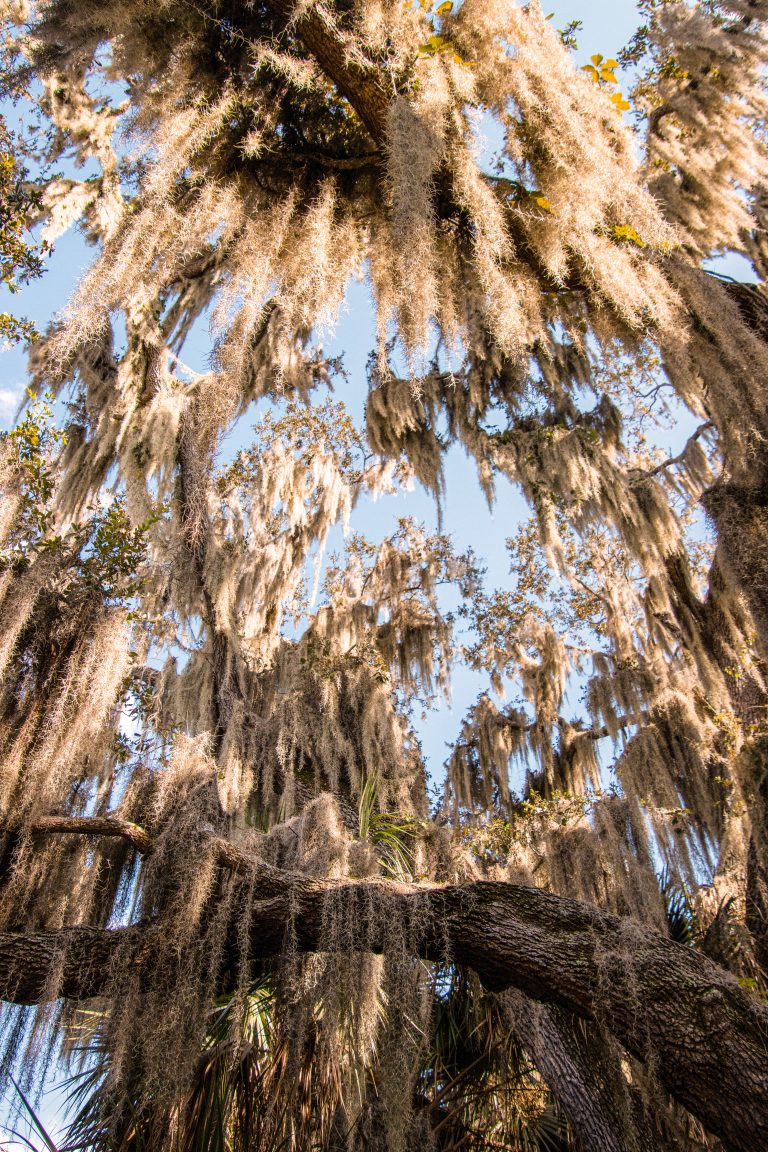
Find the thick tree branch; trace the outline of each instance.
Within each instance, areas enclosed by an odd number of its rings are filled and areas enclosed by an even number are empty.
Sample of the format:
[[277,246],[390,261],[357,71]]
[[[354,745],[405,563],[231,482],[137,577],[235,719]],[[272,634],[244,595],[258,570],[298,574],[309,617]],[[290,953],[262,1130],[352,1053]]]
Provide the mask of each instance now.
[[[320,949],[330,901],[343,922],[356,925],[355,947],[376,952],[403,946],[424,959],[455,962],[473,968],[487,987],[497,991],[513,986],[534,999],[554,1003],[580,1016],[601,1022],[632,1055],[650,1064],[667,1090],[736,1152],[768,1146],[768,1009],[704,956],[630,920],[609,916],[596,908],[536,889],[491,882],[446,887],[396,884],[369,880],[350,882],[319,880],[256,865],[249,959],[265,960],[281,953],[289,925],[300,950]],[[19,1003],[34,1003],[60,994],[73,1000],[107,993],[114,959],[121,946],[131,944],[145,983],[168,978],[161,925],[111,930],[77,927],[46,933],[0,935],[0,997]],[[234,980],[234,967],[223,978],[223,987]]]
[[509,1028],[519,1039],[557,1100],[560,1111],[567,1118],[581,1149],[605,1152],[631,1152],[655,1146],[639,1133],[627,1098],[628,1088],[624,1077],[616,1074],[614,1061],[605,1059],[605,1039],[595,1023],[588,1025],[590,1044],[586,1044],[581,1030],[584,1024],[559,1008],[535,1002],[511,988],[504,995],[503,1004]]
[[302,8],[296,4],[296,0],[268,0],[270,8],[285,21],[286,27],[313,57],[353,108],[377,144],[382,144],[386,137],[387,112],[392,93],[387,91],[382,67],[362,57],[358,49],[353,48],[351,39],[346,36],[337,19],[323,4],[312,4]]

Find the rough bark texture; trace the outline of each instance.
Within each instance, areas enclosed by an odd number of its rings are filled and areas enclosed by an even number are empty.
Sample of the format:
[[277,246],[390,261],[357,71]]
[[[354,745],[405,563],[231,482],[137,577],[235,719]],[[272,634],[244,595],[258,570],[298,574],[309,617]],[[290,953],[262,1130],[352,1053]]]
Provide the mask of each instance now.
[[[359,947],[373,951],[385,950],[394,924],[409,925],[407,947],[426,959],[455,961],[473,968],[486,986],[496,991],[514,987],[537,1000],[552,1003],[589,1020],[598,1020],[633,1056],[650,1065],[664,1087],[733,1152],[751,1152],[768,1144],[768,1009],[707,958],[633,922],[609,916],[596,908],[535,889],[493,882],[444,887],[408,886],[376,881],[328,882],[266,869],[257,877],[250,946],[252,960],[274,957],[283,947],[290,922],[299,950],[318,949],[329,898],[359,927]],[[0,996],[16,1003],[33,1003],[57,994],[76,999],[108,992],[111,965],[118,949],[128,943],[148,985],[161,975],[153,964],[162,929],[149,925],[109,931],[78,927],[38,935],[8,934],[0,935]]]
[[374,141],[380,145],[386,138],[387,107],[391,98],[382,84],[381,71],[373,63],[360,58],[359,53],[350,53],[349,45],[337,21],[320,6],[308,7],[295,18],[296,0],[269,0],[269,7],[287,23],[292,22],[293,33],[336,85],[365,125]]
[[126,839],[140,854],[148,854],[154,845],[151,836],[140,826],[130,821],[111,817],[96,817],[46,816],[38,819],[32,823],[30,830],[33,834],[73,835],[73,834]]
[[[764,659],[768,659],[768,453],[765,446],[766,410],[752,411],[745,396],[744,403],[744,425],[760,431],[752,434],[750,447],[742,461],[724,458],[722,476],[702,497],[701,502],[716,530],[718,543],[717,558],[723,571],[744,596],[752,613],[757,634],[756,639]],[[768,342],[768,294],[762,285],[724,283],[723,288],[737,306],[743,322],[764,342]]]
[[754,943],[756,958],[767,975],[768,973],[768,870],[761,865],[753,838],[750,847],[747,866],[746,922]]
[[[660,1146],[650,1138],[650,1132],[637,1130],[626,1083],[617,1085],[615,1073],[611,1078],[609,1061],[598,1059],[598,1053],[605,1044],[598,1025],[574,1017],[563,1009],[531,1000],[515,989],[508,989],[504,996],[508,1024],[531,1058],[538,1071],[555,1095],[560,1109],[572,1129],[579,1148],[586,1152],[599,1148],[603,1152],[651,1152]],[[578,1034],[580,1028],[590,1029],[590,1045]]]

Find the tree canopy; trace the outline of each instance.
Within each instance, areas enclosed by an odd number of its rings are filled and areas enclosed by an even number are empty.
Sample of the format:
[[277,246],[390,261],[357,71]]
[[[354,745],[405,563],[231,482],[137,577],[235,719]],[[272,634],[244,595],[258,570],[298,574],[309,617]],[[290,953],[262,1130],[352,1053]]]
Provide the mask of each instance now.
[[[29,349],[29,405],[0,448],[0,998],[6,1002],[2,1061],[33,1085],[53,1059],[70,1063],[73,1110],[66,1147],[141,1152],[303,1152],[732,1150],[768,1147],[768,356],[766,115],[767,5],[763,0],[643,0],[638,33],[617,58],[579,55],[576,27],[557,30],[535,0],[154,0],[53,0],[3,4],[5,84],[29,103],[40,195],[19,177],[16,226],[38,223],[45,244],[76,223],[95,255],[67,307]],[[510,481],[530,505],[530,519],[509,529],[510,580],[494,588],[478,545],[467,551],[410,517],[383,540],[347,534],[343,554],[322,558],[329,540],[368,499],[417,484],[443,506],[447,454],[459,444],[490,504]],[[364,426],[327,394],[345,370],[322,346],[355,278],[369,287],[377,328],[367,370]],[[485,688],[454,734],[440,794],[431,798],[417,715],[449,687],[457,664],[483,675]],[[756,283],[739,284],[706,271],[712,257],[729,250],[751,260]],[[205,371],[184,364],[185,345],[207,325],[211,350]],[[660,450],[666,428],[676,428],[680,450]]]

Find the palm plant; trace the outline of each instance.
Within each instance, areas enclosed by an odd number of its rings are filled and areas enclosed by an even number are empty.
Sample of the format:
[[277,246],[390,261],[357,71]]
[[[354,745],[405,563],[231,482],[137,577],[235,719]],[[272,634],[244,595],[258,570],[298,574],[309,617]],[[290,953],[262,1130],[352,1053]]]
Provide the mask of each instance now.
[[559,1152],[570,1146],[567,1128],[557,1114],[546,1089],[523,1049],[512,1035],[496,998],[482,988],[474,974],[452,965],[435,973],[431,1049],[424,1063],[420,1089],[431,1114],[432,1126],[440,1152],[465,1149],[469,1152],[486,1152],[503,1148],[523,1152]]
[[359,836],[361,841],[371,843],[378,856],[383,873],[392,879],[407,880],[413,877],[414,862],[413,853],[408,843],[416,835],[417,823],[413,818],[398,817],[386,812],[377,811],[377,781],[373,775],[368,775],[364,780],[359,799]]
[[[95,1007],[79,1010],[70,1021],[68,1057],[77,1066],[64,1084],[72,1118],[58,1147],[19,1086],[13,1083],[40,1143],[14,1131],[13,1136],[33,1152],[150,1152],[171,1147],[177,1152],[284,1152],[288,1149],[343,1148],[351,1131],[366,1121],[362,1107],[350,1115],[342,1084],[342,1069],[324,1058],[319,1028],[307,1033],[298,1048],[280,1030],[280,1014],[268,976],[264,976],[241,995],[222,998],[210,1016],[193,1084],[184,1097],[173,1101],[149,1093],[140,1067],[135,1063],[124,1082],[127,1086],[116,1101],[111,1085],[114,1081],[104,1013]],[[516,1152],[563,1152],[572,1146],[567,1130],[529,1059],[510,1034],[495,998],[483,990],[473,975],[455,966],[437,966],[430,972],[432,1001],[428,1042],[424,1045],[414,1091],[414,1114],[427,1118],[438,1152],[493,1152],[501,1148]],[[376,1095],[377,1055],[374,1045],[362,1074]],[[295,1111],[279,1103],[300,1092],[303,1106]],[[386,1024],[386,1004],[378,1004],[382,1027]],[[357,1100],[365,1099],[361,1084]]]
[[111,1089],[113,1078],[103,1012],[91,1009],[77,1012],[70,1027],[70,1058],[85,1062],[66,1082],[69,1109],[74,1113],[65,1137],[68,1152],[147,1152],[171,1144],[181,1152],[223,1152],[231,1148],[271,1151],[280,1147],[280,1139],[269,1137],[268,1129],[280,1127],[271,1104],[284,1061],[280,1046],[274,1044],[275,1029],[274,1006],[269,981],[265,978],[254,983],[244,994],[222,997],[211,1014],[191,1087],[182,1099],[170,1101],[160,1095],[153,1099],[137,1063],[131,1069],[117,1103]]
[[0,1148],[10,1148],[18,1144],[22,1144],[32,1152],[42,1152],[43,1147],[48,1152],[61,1152],[48,1132],[37,1112],[13,1076],[9,1075],[10,1080],[17,1095],[21,1106],[29,1119],[31,1127],[41,1142],[41,1145],[35,1145],[30,1137],[17,1129],[11,1129],[9,1133],[11,1140],[0,1142]]

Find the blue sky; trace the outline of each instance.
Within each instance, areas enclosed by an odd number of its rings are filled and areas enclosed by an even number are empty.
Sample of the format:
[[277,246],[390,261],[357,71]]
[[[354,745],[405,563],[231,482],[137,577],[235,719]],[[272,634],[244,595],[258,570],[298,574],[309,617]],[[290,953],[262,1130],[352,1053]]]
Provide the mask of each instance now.
[[578,36],[579,54],[586,60],[594,53],[599,52],[607,57],[614,56],[630,39],[638,24],[637,5],[629,0],[543,0],[542,7],[546,14],[554,13],[553,21],[560,29],[572,20],[581,20],[584,29]]

